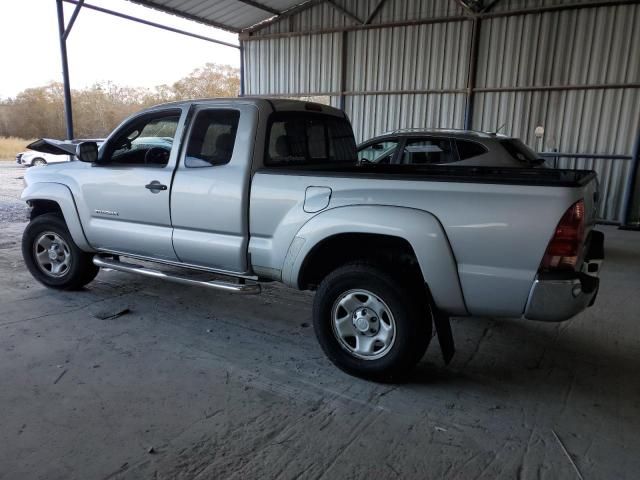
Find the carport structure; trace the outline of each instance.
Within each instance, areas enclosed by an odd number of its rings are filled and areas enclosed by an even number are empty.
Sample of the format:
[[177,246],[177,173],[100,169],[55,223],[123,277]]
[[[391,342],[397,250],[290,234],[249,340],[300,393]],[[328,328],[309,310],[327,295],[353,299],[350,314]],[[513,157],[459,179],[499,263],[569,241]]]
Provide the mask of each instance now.
[[[139,4],[238,34],[241,59],[241,95],[310,98],[343,108],[351,118],[358,142],[393,129],[421,127],[499,131],[519,137],[549,158],[553,165],[566,168],[588,168],[598,171],[602,197],[599,215],[603,221],[637,227],[640,219],[640,180],[638,173],[640,142],[640,34],[640,0],[577,1],[545,0],[263,0],[131,0]],[[536,127],[543,127],[544,134],[536,136]]]

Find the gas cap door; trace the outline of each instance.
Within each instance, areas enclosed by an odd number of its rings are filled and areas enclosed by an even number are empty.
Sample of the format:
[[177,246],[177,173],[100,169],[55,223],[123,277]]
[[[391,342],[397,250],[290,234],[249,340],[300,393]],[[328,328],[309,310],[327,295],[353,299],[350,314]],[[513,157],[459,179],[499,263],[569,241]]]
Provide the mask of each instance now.
[[304,211],[308,213],[316,213],[328,207],[332,192],[331,188],[320,186],[308,186],[305,192]]

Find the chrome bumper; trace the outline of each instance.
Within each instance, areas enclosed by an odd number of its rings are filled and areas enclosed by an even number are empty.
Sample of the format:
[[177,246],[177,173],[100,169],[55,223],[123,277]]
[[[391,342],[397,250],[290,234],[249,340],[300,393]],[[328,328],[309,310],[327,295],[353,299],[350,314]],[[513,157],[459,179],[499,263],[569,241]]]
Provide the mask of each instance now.
[[599,289],[599,280],[598,275],[604,256],[603,250],[604,236],[601,232],[591,231],[584,262],[580,272],[541,273],[537,277],[531,289],[523,317],[527,319],[555,322],[564,321],[574,316],[593,304]]

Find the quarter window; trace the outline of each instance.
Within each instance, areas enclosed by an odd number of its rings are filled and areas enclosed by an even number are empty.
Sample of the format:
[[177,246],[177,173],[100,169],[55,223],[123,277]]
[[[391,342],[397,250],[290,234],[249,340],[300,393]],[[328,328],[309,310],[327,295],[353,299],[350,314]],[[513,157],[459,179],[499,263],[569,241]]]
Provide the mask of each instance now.
[[192,128],[185,159],[185,166],[189,168],[207,167],[226,164],[231,160],[233,153],[240,114],[237,110],[205,110],[198,113]]
[[470,159],[484,154],[488,152],[487,148],[480,144],[475,142],[462,140],[455,140],[460,160]]

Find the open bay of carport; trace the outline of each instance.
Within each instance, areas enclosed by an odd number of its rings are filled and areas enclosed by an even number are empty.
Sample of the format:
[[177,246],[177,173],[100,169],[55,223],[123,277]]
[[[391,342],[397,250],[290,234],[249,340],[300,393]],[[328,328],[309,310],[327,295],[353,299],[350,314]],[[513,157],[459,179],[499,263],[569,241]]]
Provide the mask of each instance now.
[[524,321],[466,318],[452,321],[458,351],[450,367],[442,366],[436,340],[410,380],[402,385],[374,384],[351,377],[332,367],[317,345],[311,326],[311,295],[267,283],[261,296],[241,297],[105,271],[82,292],[56,292],[36,284],[23,265],[19,244],[24,222],[1,224],[0,296],[0,478],[199,478],[394,478],[622,478],[636,478],[640,467],[640,289],[640,234],[605,226],[607,253],[597,305],[567,323],[549,324]]

